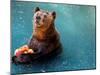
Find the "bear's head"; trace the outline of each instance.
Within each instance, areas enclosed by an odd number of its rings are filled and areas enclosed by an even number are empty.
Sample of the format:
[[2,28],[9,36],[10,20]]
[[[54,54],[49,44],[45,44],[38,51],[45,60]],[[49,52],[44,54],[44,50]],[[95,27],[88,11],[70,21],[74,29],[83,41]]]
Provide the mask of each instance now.
[[40,30],[44,31],[50,28],[53,24],[56,17],[56,12],[55,11],[51,12],[46,11],[42,10],[38,7],[35,8],[34,21],[34,28],[35,30],[39,29],[37,30],[41,29]]

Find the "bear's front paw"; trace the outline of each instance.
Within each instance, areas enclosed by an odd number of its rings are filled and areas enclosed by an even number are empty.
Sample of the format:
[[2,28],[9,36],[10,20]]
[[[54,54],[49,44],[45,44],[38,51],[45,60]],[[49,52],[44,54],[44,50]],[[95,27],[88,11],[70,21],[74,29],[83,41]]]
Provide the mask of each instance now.
[[35,52],[31,49],[29,49],[27,45],[25,45],[20,48],[15,50],[14,56],[15,55],[16,56],[20,56],[22,54],[33,54]]

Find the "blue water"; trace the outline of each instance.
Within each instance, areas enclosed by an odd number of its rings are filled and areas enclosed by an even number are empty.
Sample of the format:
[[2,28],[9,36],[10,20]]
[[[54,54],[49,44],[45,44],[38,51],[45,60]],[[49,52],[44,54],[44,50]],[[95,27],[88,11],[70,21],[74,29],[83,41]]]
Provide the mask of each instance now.
[[46,3],[27,2],[25,2],[13,1],[11,5],[11,30],[12,36],[11,41],[12,39],[11,55],[13,55],[15,49],[27,43],[31,37],[33,25],[32,24],[32,18],[34,14],[34,8],[37,6],[41,8],[42,9],[50,11],[56,11],[57,15],[55,23],[55,25],[58,30],[60,34],[60,38],[62,45],[63,50],[61,54],[57,55],[54,59],[43,62],[37,62],[33,64],[25,65],[26,64],[20,65],[22,64],[18,65],[12,64],[11,69],[12,70],[11,73],[21,73],[42,72],[67,71],[75,70],[94,69],[96,68],[96,38],[95,33],[96,29],[95,18],[95,6],[81,5],[60,4]]

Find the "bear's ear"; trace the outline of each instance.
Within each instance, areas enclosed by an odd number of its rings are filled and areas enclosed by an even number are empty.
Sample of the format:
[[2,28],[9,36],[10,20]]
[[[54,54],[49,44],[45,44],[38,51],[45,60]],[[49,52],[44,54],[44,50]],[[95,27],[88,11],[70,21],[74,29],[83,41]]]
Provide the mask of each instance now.
[[56,17],[56,12],[54,10],[52,13],[53,18],[55,19]]
[[40,9],[41,8],[37,7],[35,8],[35,12],[40,11]]

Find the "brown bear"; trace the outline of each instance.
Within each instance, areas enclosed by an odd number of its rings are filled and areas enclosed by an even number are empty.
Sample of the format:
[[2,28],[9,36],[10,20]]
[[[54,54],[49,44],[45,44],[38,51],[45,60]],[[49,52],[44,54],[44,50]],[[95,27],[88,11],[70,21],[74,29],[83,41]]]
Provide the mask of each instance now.
[[38,7],[35,8],[35,13],[33,19],[34,17],[33,21],[33,25],[34,27],[32,36],[28,44],[21,47],[15,51],[15,56],[13,57],[13,61],[18,62],[23,62],[21,63],[25,62],[29,62],[33,60],[34,59],[36,59],[45,55],[47,55],[57,50],[57,47],[58,49],[61,45],[60,42],[60,38],[58,33],[55,27],[55,24],[54,24],[56,16],[56,12],[55,11],[51,12],[46,11],[42,10]]

